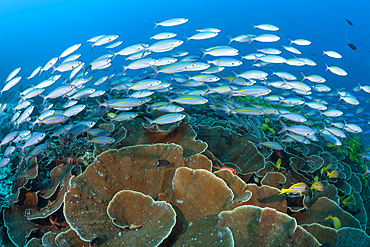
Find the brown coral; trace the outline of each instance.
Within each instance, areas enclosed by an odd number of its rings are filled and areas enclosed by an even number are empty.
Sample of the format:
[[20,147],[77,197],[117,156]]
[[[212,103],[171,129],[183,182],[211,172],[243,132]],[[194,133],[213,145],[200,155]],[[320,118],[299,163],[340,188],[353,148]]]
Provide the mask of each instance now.
[[[249,206],[244,206],[238,207],[231,211],[225,211],[220,213],[218,226],[225,227],[229,227],[233,234],[234,242],[235,240],[235,246],[286,246],[292,241],[292,237],[296,238],[298,237],[293,235],[297,228],[297,224],[294,218],[270,208],[261,208],[257,206],[247,205]],[[316,240],[317,244],[312,246],[320,246]],[[311,242],[315,242],[315,238]]]
[[[114,150],[107,151],[98,156],[92,165],[87,168],[85,172],[77,177],[72,177],[70,181],[70,188],[65,197],[64,213],[66,219],[69,224],[78,234],[84,241],[91,241],[96,238],[100,238],[108,241],[113,234],[110,220],[106,213],[106,208],[113,197],[118,191],[125,190],[134,190],[151,196],[157,199],[159,193],[166,193],[171,194],[172,188],[166,186],[171,183],[163,181],[168,178],[171,181],[176,168],[184,165],[184,161],[182,157],[182,148],[175,144],[154,144],[152,145],[140,145]],[[160,165],[160,160],[166,160],[166,165]]]
[[116,194],[110,202],[107,209],[107,213],[113,224],[119,228],[110,240],[110,243],[114,245],[141,246],[158,246],[170,233],[175,224],[176,214],[171,205],[165,202],[156,202],[151,197],[138,192],[127,190],[122,190]]

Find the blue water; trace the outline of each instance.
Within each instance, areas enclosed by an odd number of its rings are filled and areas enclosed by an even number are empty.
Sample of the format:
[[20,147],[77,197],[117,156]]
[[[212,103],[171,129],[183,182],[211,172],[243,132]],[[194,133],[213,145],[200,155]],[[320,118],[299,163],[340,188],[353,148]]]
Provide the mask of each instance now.
[[[157,31],[171,30],[176,32],[180,35],[191,35],[195,31],[194,26],[198,28],[211,27],[221,28],[222,32],[217,38],[205,41],[190,41],[186,49],[199,55],[198,43],[204,46],[219,44],[224,44],[229,41],[224,34],[229,33],[234,36],[245,33],[251,33],[252,23],[272,23],[281,28],[277,33],[281,38],[280,44],[289,44],[288,35],[292,38],[304,38],[312,41],[312,45],[308,47],[299,47],[303,54],[317,62],[318,66],[311,68],[304,68],[311,73],[317,73],[326,77],[329,85],[334,85],[352,87],[358,82],[366,83],[370,75],[369,68],[369,42],[370,28],[367,24],[370,20],[367,14],[370,5],[370,1],[288,1],[284,0],[278,1],[239,1],[235,0],[225,1],[150,1],[146,0],[138,1],[120,1],[116,0],[96,1],[46,1],[37,0],[33,1],[20,0],[16,1],[1,1],[0,16],[0,33],[1,45],[0,78],[5,79],[9,72],[15,68],[21,66],[23,75],[27,76],[39,65],[43,66],[50,58],[57,56],[65,49],[76,42],[85,44],[79,52],[83,54],[82,58],[89,59],[89,47],[84,41],[99,34],[119,34],[125,46],[139,42],[147,42],[147,35],[153,35]],[[154,25],[149,19],[160,21],[175,17],[185,17],[191,19],[186,25],[170,28],[160,27],[154,31]],[[325,62],[344,68],[348,73],[348,77],[342,78],[325,71]],[[343,55],[343,59],[337,60],[322,56],[322,48],[337,51]],[[352,51],[346,44],[346,34],[349,41],[357,46],[357,51]],[[246,48],[245,54],[255,51],[253,46],[259,47],[260,43]],[[351,20],[355,26],[350,26],[345,22],[344,18]],[[248,45],[234,43],[235,48],[244,47]]]

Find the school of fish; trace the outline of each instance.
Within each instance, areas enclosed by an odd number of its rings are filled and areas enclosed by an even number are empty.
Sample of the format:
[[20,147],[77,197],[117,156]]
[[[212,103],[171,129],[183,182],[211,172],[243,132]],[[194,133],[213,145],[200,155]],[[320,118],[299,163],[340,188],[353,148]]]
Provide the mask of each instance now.
[[[14,69],[5,80],[0,92],[3,97],[5,92],[9,92],[12,98],[17,95],[17,103],[3,102],[0,106],[2,117],[0,126],[11,125],[9,133],[1,133],[2,139],[0,145],[3,157],[0,161],[0,168],[8,165],[17,149],[27,160],[42,154],[48,148],[54,137],[65,135],[86,139],[87,144],[108,145],[114,143],[115,139],[109,136],[109,132],[99,129],[95,122],[88,119],[80,120],[88,112],[107,114],[111,121],[128,121],[140,116],[145,105],[147,114],[157,110],[164,114],[156,118],[144,117],[148,121],[148,126],[170,124],[183,120],[191,111],[191,107],[202,106],[219,114],[220,119],[225,118],[232,124],[250,130],[253,134],[247,138],[259,146],[263,146],[278,150],[283,150],[281,142],[300,142],[306,144],[323,140],[334,145],[341,145],[348,132],[359,134],[367,123],[366,116],[361,118],[357,111],[361,110],[359,106],[365,99],[343,89],[336,89],[334,83],[325,80],[325,73],[333,73],[340,79],[348,74],[345,70],[335,65],[336,59],[341,59],[342,55],[335,51],[323,50],[323,56],[327,57],[326,69],[319,75],[309,73],[309,67],[318,65],[308,56],[302,55],[301,48],[311,45],[311,41],[298,37],[291,38],[278,36],[279,27],[271,24],[252,25],[251,34],[241,34],[234,37],[216,28],[199,29],[181,39],[179,34],[175,32],[175,26],[188,23],[188,18],[176,18],[160,22],[154,21],[156,30],[163,30],[152,35],[149,40],[126,46],[117,34],[96,36],[87,40],[93,51],[98,50],[103,54],[91,61],[82,61],[78,49],[85,44],[79,43],[71,46],[58,55],[50,59],[44,66],[39,66],[27,76],[21,76],[21,67]],[[281,123],[279,137],[272,140],[262,140],[260,127],[265,118]],[[202,47],[202,40],[210,39],[221,35],[225,35],[225,42],[211,47]],[[199,42],[199,54],[190,54],[186,49],[186,45],[191,42]],[[115,73],[109,70],[112,64],[123,63],[123,72]],[[14,87],[21,82],[30,86],[18,94]],[[370,93],[370,85],[358,85],[354,90]],[[289,68],[301,67],[301,74],[290,73]],[[53,131],[44,132],[44,125],[55,126]],[[242,49],[233,48],[234,43],[244,43]],[[250,99],[258,99],[259,103],[241,100],[246,97]],[[304,184],[298,191],[300,195],[307,188]],[[329,177],[338,176],[327,171]]]

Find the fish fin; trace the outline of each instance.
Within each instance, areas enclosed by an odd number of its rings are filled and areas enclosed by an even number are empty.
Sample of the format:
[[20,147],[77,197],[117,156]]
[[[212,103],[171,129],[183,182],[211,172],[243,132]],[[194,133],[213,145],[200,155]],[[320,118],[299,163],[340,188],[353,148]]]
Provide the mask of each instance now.
[[200,59],[202,59],[206,56],[206,52],[207,52],[204,48],[199,45],[200,46],[198,46],[201,51],[202,51],[202,55]]
[[238,78],[240,76],[233,70],[230,71],[235,75],[235,78],[230,82],[232,82]]
[[249,45],[254,41],[253,37],[252,37],[247,34],[245,35],[247,36],[252,40],[247,44]]
[[169,102],[166,107],[168,107],[173,101],[173,99],[168,96],[164,95],[165,98],[169,100]]
[[[206,83],[205,84],[207,88],[205,95],[206,95],[212,90],[210,86]],[[214,103],[212,101],[210,102]],[[213,104],[213,105],[214,105],[215,104]]]
[[[230,82],[229,84],[226,85],[230,88],[231,91],[229,95],[228,99],[230,99],[234,93],[234,91],[232,87],[230,86]],[[228,105],[227,104],[227,106],[228,106]],[[229,106],[229,108],[230,108],[230,107]]]
[[326,51],[323,49],[322,48],[323,53],[322,57],[323,56],[326,54]]
[[228,39],[229,37],[229,41],[228,45],[230,45],[234,40],[234,39],[231,35],[227,34],[226,35]]
[[154,29],[156,29],[158,26],[160,24],[152,19],[150,20],[155,23],[155,25]]
[[288,35],[287,39],[288,38],[290,42],[289,46],[291,46],[293,42],[293,39],[292,41]]
[[303,81],[307,79],[307,78],[303,73],[302,71],[301,73],[303,77],[301,81]]
[[184,73],[187,78],[188,78],[185,83],[189,81],[191,77],[185,73]]
[[153,122],[154,121],[148,118],[149,117],[144,117],[144,119],[146,119],[149,123],[149,128],[152,124]]
[[152,78],[155,78],[158,74],[159,72],[152,64],[151,67],[155,72],[155,76]]
[[287,126],[284,124],[286,123],[284,123],[280,120],[279,120],[282,126],[282,129],[277,133],[279,134],[287,130]]
[[329,68],[327,64],[325,63],[326,68],[325,70],[326,72]]
[[90,52],[91,53],[94,47],[94,43],[89,44],[92,46]]
[[280,195],[286,193],[287,189],[282,188],[280,193],[277,195]]
[[123,65],[122,68],[123,66],[123,72],[121,73],[125,73],[128,67]]
[[51,71],[51,75],[52,74],[56,73],[54,72],[57,71],[57,68],[53,65],[50,66],[53,67],[53,71]]
[[184,44],[187,44],[190,39],[190,37],[184,36],[183,34],[183,36],[186,40]]
[[255,26],[252,22],[249,23],[253,25],[252,31],[256,28],[256,24]]
[[117,52],[115,52],[109,49],[107,49],[108,51],[109,52],[113,54],[113,57],[111,58],[112,62],[114,58],[115,58],[117,54]]

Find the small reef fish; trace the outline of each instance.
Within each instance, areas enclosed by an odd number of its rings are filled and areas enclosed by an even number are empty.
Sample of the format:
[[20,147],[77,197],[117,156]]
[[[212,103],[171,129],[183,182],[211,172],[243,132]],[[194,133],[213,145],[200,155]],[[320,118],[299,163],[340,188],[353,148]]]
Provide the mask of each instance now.
[[347,196],[342,196],[341,199],[342,199],[340,203],[342,203],[340,204],[350,208],[355,204],[354,193],[353,191],[349,196],[345,197]]
[[290,187],[287,189],[281,189],[281,193],[277,194],[279,195],[284,194],[299,194],[299,196],[302,196],[302,193],[308,190],[308,189],[307,185],[303,182],[299,182],[299,183],[294,184]]
[[320,173],[321,175],[327,170],[329,169],[334,165],[331,163],[326,166],[322,168],[321,167]]
[[162,166],[166,166],[170,164],[170,162],[169,161],[165,159],[160,159],[162,160],[158,160],[158,161],[155,165],[159,166],[157,167]]
[[339,217],[334,217],[330,215],[326,218],[324,219],[327,220],[332,220],[333,225],[336,230],[339,230],[337,229],[341,228],[341,223],[339,219],[337,218]]
[[311,185],[310,189],[314,189],[318,191],[324,191],[324,187],[323,182],[322,184],[319,180],[318,182],[318,176],[315,177],[315,182]]
[[334,170],[330,172],[328,170],[327,173],[327,177],[332,178],[338,178],[339,174],[339,171],[338,170]]
[[281,165],[282,161],[281,158],[279,158],[276,163],[276,167],[278,170],[279,172]]

